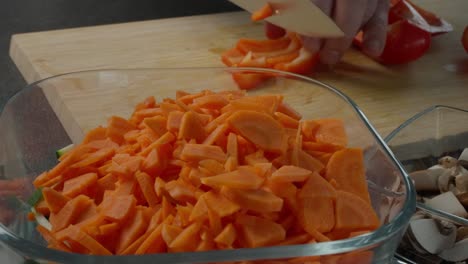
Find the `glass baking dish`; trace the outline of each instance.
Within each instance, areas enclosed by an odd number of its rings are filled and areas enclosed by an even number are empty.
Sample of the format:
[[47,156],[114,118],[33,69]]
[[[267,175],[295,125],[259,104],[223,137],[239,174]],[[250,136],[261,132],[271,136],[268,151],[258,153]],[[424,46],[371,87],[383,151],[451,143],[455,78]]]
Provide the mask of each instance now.
[[[29,85],[8,102],[0,116],[0,162],[3,186],[19,185],[18,191],[8,191],[6,187],[0,187],[1,212],[0,241],[26,259],[50,263],[229,263],[235,261],[255,261],[252,263],[266,263],[259,260],[275,260],[282,264],[285,259],[305,256],[317,256],[321,263],[329,263],[334,260],[349,261],[348,256],[362,256],[363,261],[375,263],[388,263],[392,261],[393,255],[415,209],[415,193],[411,182],[392,153],[361,111],[352,100],[335,88],[303,76],[270,70],[246,68],[193,68],[184,69],[96,70],[59,75]],[[300,112],[304,118],[318,118],[333,117],[344,119],[351,146],[365,148],[366,173],[373,205],[383,224],[378,230],[368,234],[344,240],[302,245],[211,251],[205,252],[115,256],[98,256],[67,253],[47,248],[46,244],[35,229],[35,223],[26,220],[27,213],[15,201],[24,202],[33,192],[31,181],[39,174],[57,164],[55,151],[75,142],[79,142],[87,130],[106,123],[107,118],[112,115],[129,116],[136,103],[153,94],[157,98],[174,97],[176,89],[194,93],[208,88],[215,91],[238,89],[232,78],[232,73],[246,72],[269,75],[270,80],[257,89],[249,91],[249,94],[280,93],[284,95],[284,100]]]
[[[385,140],[392,151],[399,160],[404,168],[408,173],[429,168],[437,164],[440,158],[446,156],[451,156],[457,158],[465,148],[468,148],[468,111],[450,106],[437,105],[429,108],[415,115],[406,121],[388,135]],[[437,210],[423,204],[417,203],[417,208],[426,214],[430,216],[457,224],[460,226],[468,226],[468,219],[463,218],[443,211]],[[441,259],[436,256],[405,250],[402,246],[397,251],[399,255],[403,255],[414,263],[440,263]]]

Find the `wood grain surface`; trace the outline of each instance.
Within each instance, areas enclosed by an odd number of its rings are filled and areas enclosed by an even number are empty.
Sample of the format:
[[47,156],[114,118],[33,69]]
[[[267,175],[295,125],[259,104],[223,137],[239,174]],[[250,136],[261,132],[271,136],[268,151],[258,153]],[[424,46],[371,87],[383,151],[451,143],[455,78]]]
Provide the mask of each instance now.
[[[228,13],[148,21],[42,32],[13,35],[9,54],[28,83],[58,74],[89,69],[116,68],[168,68],[222,66],[219,58],[221,52],[233,46],[239,38],[264,38],[262,24],[250,22],[248,14],[242,12]],[[386,135],[404,121],[418,112],[430,106],[441,104],[468,109],[468,56],[463,49],[460,40],[462,32],[468,22],[466,14],[468,7],[468,0],[420,0],[415,2],[436,13],[451,23],[455,31],[433,38],[431,49],[423,58],[407,65],[388,67],[379,64],[353,49],[346,54],[342,63],[332,69],[321,69],[313,77],[341,90],[352,98],[364,112],[382,136]],[[83,121],[77,126],[86,126],[87,121]]]

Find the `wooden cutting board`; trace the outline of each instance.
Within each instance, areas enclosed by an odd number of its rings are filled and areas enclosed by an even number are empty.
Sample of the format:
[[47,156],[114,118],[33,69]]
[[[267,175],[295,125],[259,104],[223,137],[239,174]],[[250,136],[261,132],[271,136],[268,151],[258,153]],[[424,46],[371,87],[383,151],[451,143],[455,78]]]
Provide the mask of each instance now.
[[[222,66],[220,53],[234,45],[239,38],[264,38],[262,24],[250,22],[248,14],[242,12],[228,13],[138,22],[13,35],[9,54],[28,83],[57,74],[88,69],[111,68],[124,68]],[[351,50],[346,54],[342,63],[332,69],[319,71],[314,78],[339,88],[356,102],[380,133],[384,136],[414,114],[430,106],[438,104],[447,105],[468,109],[468,56],[463,49],[460,40],[463,29],[468,23],[466,16],[468,1],[464,0],[441,1],[437,0],[420,0],[415,2],[436,13],[450,22],[456,28],[453,32],[434,38],[430,50],[427,55],[415,62],[403,66],[385,67],[375,62],[355,50]]]

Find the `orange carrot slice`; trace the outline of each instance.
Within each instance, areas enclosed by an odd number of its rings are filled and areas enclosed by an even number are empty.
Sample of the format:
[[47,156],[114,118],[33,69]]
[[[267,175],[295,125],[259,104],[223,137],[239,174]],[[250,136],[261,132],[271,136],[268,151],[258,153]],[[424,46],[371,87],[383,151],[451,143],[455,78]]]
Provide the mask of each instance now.
[[59,212],[63,207],[70,199],[61,193],[54,190],[54,189],[49,188],[45,187],[47,188],[43,188],[42,192],[43,196],[48,208],[50,209],[50,212],[55,213]]
[[239,167],[238,170],[221,174],[214,176],[201,178],[201,182],[205,185],[215,188],[220,188],[223,186],[234,188],[245,189],[258,189],[261,185],[263,183],[264,179],[258,176],[255,171],[254,167]]
[[221,194],[228,198],[230,200],[237,204],[242,208],[258,212],[277,212],[281,210],[283,205],[283,200],[270,192],[266,191],[262,189],[254,190],[244,190],[234,189],[226,187],[221,187]]
[[278,243],[284,240],[286,236],[286,232],[281,225],[269,220],[254,216],[246,215],[238,215],[235,222],[239,225],[238,227],[244,238],[247,245],[252,248],[271,245]]
[[335,228],[336,230],[345,231],[352,232],[350,231],[369,230],[374,230],[380,226],[380,222],[375,212],[371,206],[368,202],[357,195],[344,191],[337,191],[336,208],[336,223]]
[[63,191],[63,195],[64,195],[71,198],[75,197],[80,194],[85,194],[86,190],[90,188],[96,184],[98,178],[96,173],[86,173],[88,174],[81,175],[75,178],[68,180],[64,182]]
[[319,125],[315,134],[315,137],[318,143],[322,143],[336,145],[343,147],[347,146],[347,138],[345,129],[343,121],[340,119],[323,119],[315,121],[319,123]]
[[245,138],[256,145],[265,150],[276,152],[280,152],[284,151],[284,127],[269,115],[259,112],[242,110],[234,113],[227,121],[233,129]]
[[205,145],[193,144],[186,144],[183,148],[181,155],[181,159],[188,161],[198,161],[206,159],[212,159],[221,162],[225,162],[226,159],[226,155],[222,149],[218,146]]
[[283,166],[274,172],[273,173],[271,177],[271,180],[283,182],[301,182],[306,180],[312,173],[312,171],[298,167],[288,165],[290,166]]
[[338,189],[356,194],[370,204],[370,200],[365,173],[364,162],[364,158],[362,149],[344,149],[334,153],[330,159],[326,169],[326,179],[330,181],[330,180],[334,179],[338,185]]
[[66,203],[56,214],[52,213],[50,216],[49,220],[52,226],[52,231],[56,232],[61,230],[65,228],[70,225],[75,223],[81,213],[84,211],[91,205],[92,201],[91,199],[84,195],[79,195]]

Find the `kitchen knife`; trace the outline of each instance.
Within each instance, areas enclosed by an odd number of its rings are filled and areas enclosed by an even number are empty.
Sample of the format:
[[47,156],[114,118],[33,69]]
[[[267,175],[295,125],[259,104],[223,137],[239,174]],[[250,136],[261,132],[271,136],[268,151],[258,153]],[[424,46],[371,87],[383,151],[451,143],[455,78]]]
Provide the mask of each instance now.
[[329,38],[343,37],[344,35],[343,31],[336,25],[332,19],[328,16],[310,0],[228,0],[251,13],[252,13],[260,9],[265,5],[270,4],[275,11],[274,15],[267,18],[265,20],[273,24],[281,27],[289,31],[295,32],[305,36]]

